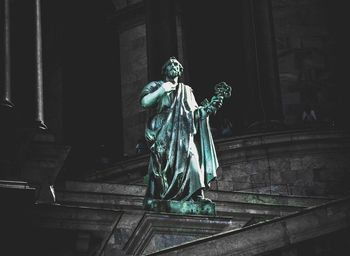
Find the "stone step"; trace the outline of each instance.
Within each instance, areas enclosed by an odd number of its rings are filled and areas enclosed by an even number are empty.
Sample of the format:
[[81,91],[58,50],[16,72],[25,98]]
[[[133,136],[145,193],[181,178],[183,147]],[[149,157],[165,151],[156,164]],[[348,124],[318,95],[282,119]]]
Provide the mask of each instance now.
[[[58,203],[69,205],[77,205],[93,207],[98,207],[107,209],[130,210],[143,210],[143,197],[140,197],[121,195],[90,193],[78,192],[62,192],[60,191],[56,193]],[[222,216],[233,216],[237,217],[240,215],[265,216],[283,216],[303,209],[303,207],[280,205],[257,204],[253,203],[227,202],[214,201],[217,215]]]
[[259,193],[245,192],[215,191],[207,191],[205,196],[215,201],[219,201],[228,202],[232,201],[237,202],[242,202],[256,204],[279,205],[293,206],[298,207],[306,207],[316,205],[327,202],[334,199],[333,197],[309,196],[284,195],[268,194]]
[[[283,216],[300,210],[308,206],[317,205],[331,200],[331,198],[317,197],[285,196],[239,192],[209,191],[205,195],[212,200],[216,205],[217,214],[221,216],[237,216],[241,215],[264,216]],[[140,185],[131,185],[104,183],[90,182],[67,181],[63,187],[56,189],[57,202],[64,204],[71,205],[91,206],[111,209],[132,210],[142,210],[145,191],[147,187]]]
[[[215,256],[226,255],[243,255],[247,256],[254,255],[315,255],[320,255],[319,252],[323,250],[327,251],[333,255],[348,255],[342,249],[349,247],[346,237],[350,236],[350,197],[340,199],[314,207],[307,208],[297,213],[234,230],[224,232],[169,248],[147,255],[211,255]],[[312,243],[305,244],[304,242],[312,240]],[[299,254],[291,253],[297,251]],[[325,243],[326,247],[322,248]]]
[[149,154],[144,154],[139,156],[135,156],[129,159],[115,163],[113,166],[102,170],[97,170],[95,173],[87,175],[84,179],[86,181],[107,181],[119,183],[130,183],[130,181],[142,179],[147,173],[147,169],[149,158]]
[[73,206],[57,204],[35,204],[28,213],[30,217],[30,226],[25,230],[18,232],[16,241],[18,247],[18,238],[26,230],[26,235],[24,241],[21,241],[21,254],[15,255],[52,255],[53,253],[56,255],[97,255],[104,247],[122,216],[124,212],[109,209],[105,209],[81,206]]
[[76,230],[84,230],[104,232],[111,232],[113,227],[113,223],[119,218],[121,217],[122,211],[118,211],[109,209],[105,209],[89,207],[78,206],[74,206],[55,204],[37,204],[33,209],[32,213],[33,219],[33,223],[36,228],[65,229]]
[[[51,204],[37,204],[31,212],[32,235],[26,240],[34,246],[31,251],[31,255],[49,255],[50,246],[59,244],[60,250],[67,251],[73,244],[75,248],[80,247],[85,250],[85,254],[78,254],[78,250],[75,255],[101,255],[102,248],[105,250],[103,255],[138,255],[139,249],[153,252],[167,247],[170,245],[176,245],[186,241],[191,241],[197,238],[207,237],[225,231],[240,228],[248,222],[250,218],[240,218],[235,219],[224,217],[197,215],[172,214],[138,211],[127,212],[100,208]],[[40,243],[44,243],[41,246],[46,254],[38,254],[37,248],[40,248]]]
[[[306,207],[323,203],[333,199],[332,197],[311,196],[281,195],[246,192],[215,191],[207,191],[205,196],[215,201],[230,201],[260,204],[279,205],[285,205],[301,207]],[[87,192],[93,192],[106,194],[110,194],[134,196],[139,196],[144,197],[146,190],[146,186],[142,185],[129,185],[112,183],[96,182],[67,181],[66,181],[62,189],[66,191]]]

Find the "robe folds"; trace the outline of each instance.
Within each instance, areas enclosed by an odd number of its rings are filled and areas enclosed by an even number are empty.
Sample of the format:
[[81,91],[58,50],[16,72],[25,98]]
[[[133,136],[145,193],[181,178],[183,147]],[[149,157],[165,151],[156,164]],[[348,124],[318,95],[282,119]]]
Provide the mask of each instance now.
[[[208,188],[211,181],[215,179],[218,166],[218,161],[209,125],[209,117],[201,117],[199,109],[202,107],[197,104],[191,88],[185,84],[179,83],[176,90],[165,94],[157,100],[154,106],[156,113],[150,117],[146,125],[145,136],[147,142],[150,150],[150,157],[148,169],[149,181],[146,196],[147,199],[175,200],[179,201],[189,200],[194,193],[200,189]],[[140,95],[141,99],[146,95],[155,91],[161,86],[164,81],[155,81],[146,85]]]

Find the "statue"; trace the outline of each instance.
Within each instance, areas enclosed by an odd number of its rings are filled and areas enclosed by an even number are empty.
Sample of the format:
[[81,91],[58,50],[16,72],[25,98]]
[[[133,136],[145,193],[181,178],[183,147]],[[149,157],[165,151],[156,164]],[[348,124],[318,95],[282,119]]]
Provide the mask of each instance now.
[[150,82],[143,89],[140,96],[140,101],[143,108],[154,108],[155,114],[151,116],[146,125],[145,136],[151,154],[148,169],[149,181],[146,198],[151,199],[183,201],[212,202],[204,196],[203,190],[209,187],[210,183],[216,178],[216,172],[219,165],[209,125],[209,115],[216,112],[223,105],[223,99],[231,96],[231,87],[222,82],[215,86],[215,94],[210,101],[205,99],[200,106],[196,102],[191,87],[178,81],[183,72],[183,65],[174,57],[170,57],[162,67],[162,73],[164,80]]

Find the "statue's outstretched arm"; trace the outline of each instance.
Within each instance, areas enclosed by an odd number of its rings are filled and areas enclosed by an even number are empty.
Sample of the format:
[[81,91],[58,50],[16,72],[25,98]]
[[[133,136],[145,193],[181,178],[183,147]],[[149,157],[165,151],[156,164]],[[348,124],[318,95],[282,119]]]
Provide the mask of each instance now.
[[197,118],[201,118],[202,119],[206,118],[210,115],[217,112],[216,111],[222,106],[223,102],[223,97],[221,96],[214,95],[211,99],[210,103],[206,98],[203,102],[202,102],[200,107],[198,108],[197,113]]
[[223,103],[223,99],[231,97],[231,94],[232,88],[224,82],[220,82],[214,86],[214,89],[215,95],[212,97],[210,102],[206,99],[202,101],[201,106],[198,108],[196,116],[197,118],[201,118],[203,119],[207,117],[211,114],[213,113],[215,114],[217,110],[221,107]]

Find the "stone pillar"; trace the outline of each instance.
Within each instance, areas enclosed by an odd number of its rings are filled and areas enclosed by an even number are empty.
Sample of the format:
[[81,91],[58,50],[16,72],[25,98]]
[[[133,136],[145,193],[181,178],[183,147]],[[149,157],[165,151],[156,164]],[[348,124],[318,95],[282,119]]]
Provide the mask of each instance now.
[[124,156],[128,156],[136,154],[135,147],[138,139],[144,137],[144,127],[146,120],[146,113],[141,107],[139,103],[139,95],[144,85],[148,82],[147,55],[147,46],[144,1],[133,4],[131,3],[126,7],[118,10],[121,14],[117,14],[114,21],[117,25],[119,41],[119,49],[120,77],[121,109],[123,132],[120,136],[123,143],[123,150]]
[[249,115],[250,120],[246,120],[250,124],[250,128],[265,129],[273,128],[274,124],[278,124],[283,119],[280,88],[278,72],[278,66],[277,57],[274,34],[271,5],[270,0],[248,0],[243,3],[245,31],[246,59],[247,77],[247,85],[251,92]]
[[0,104],[5,107],[13,107],[13,103],[11,101],[11,81],[10,77],[11,73],[10,66],[11,62],[10,61],[10,0],[4,0],[2,4],[3,6],[3,21],[2,19],[3,25],[3,47],[1,47],[2,52],[3,50],[4,57],[2,61],[4,66],[1,73],[4,74],[2,75],[0,84],[1,88],[0,94],[1,98],[1,102]]
[[35,0],[35,21],[36,43],[36,86],[35,90],[36,94],[35,96],[36,98],[36,104],[35,121],[40,129],[47,129],[47,127],[44,122],[44,116],[43,93],[43,78],[42,55],[42,42],[41,19],[41,9],[40,0]]
[[120,73],[121,99],[123,122],[123,149],[125,156],[136,154],[135,146],[139,139],[144,139],[144,134],[145,124],[149,115],[149,111],[142,108],[139,102],[139,96],[142,89],[149,81],[161,79],[161,68],[165,61],[171,56],[175,56],[183,63],[183,59],[182,28],[177,1],[168,0],[122,1],[115,0],[114,2],[117,12],[114,21],[118,28],[120,51]]
[[183,62],[184,62],[182,38],[182,23],[181,16],[179,12],[180,7],[177,1],[167,0],[145,0],[146,14],[147,41],[148,59],[149,80],[159,80],[161,77],[161,68],[164,63],[169,57],[174,56],[186,66]]
[[0,3],[0,74],[0,123],[1,121],[0,130],[0,179],[6,179],[12,176],[11,175],[13,150],[14,126],[14,120],[15,122],[13,104],[11,98],[11,73],[10,66],[11,62],[10,49],[10,0],[2,0]]

